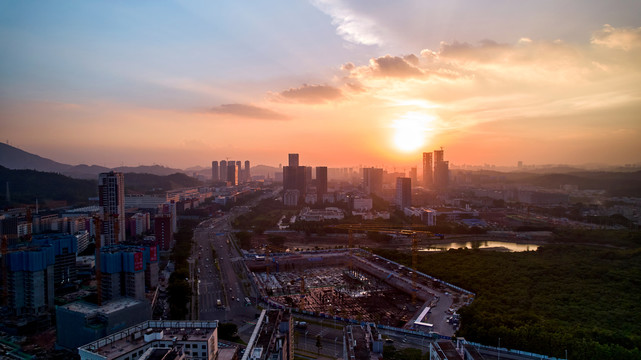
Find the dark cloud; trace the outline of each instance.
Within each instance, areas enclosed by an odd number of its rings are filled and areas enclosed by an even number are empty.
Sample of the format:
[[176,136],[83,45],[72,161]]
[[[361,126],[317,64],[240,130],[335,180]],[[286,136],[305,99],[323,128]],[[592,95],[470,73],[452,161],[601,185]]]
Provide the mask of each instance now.
[[323,85],[310,85],[304,84],[303,86],[296,88],[291,88],[278,94],[283,98],[300,102],[315,104],[328,102],[340,99],[344,96],[343,95],[340,89],[331,86]]
[[213,108],[209,111],[216,114],[223,114],[255,119],[274,120],[287,120],[288,117],[272,110],[251,105],[241,104],[224,104]]
[[[415,77],[424,75],[422,71],[403,58],[395,56],[387,55],[386,56],[372,59],[369,61],[372,69],[376,75],[386,77]],[[418,64],[418,58],[409,56],[406,56],[412,63],[415,59]]]

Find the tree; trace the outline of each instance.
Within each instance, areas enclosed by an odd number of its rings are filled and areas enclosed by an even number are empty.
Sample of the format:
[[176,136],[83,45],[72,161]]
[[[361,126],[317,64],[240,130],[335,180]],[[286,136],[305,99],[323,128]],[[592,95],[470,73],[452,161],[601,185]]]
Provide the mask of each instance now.
[[322,349],[322,344],[320,335],[318,335],[316,336],[316,340],[317,354],[321,353],[320,352],[321,347]]
[[230,341],[236,342],[241,339],[238,336],[238,328],[236,324],[232,323],[221,323],[218,328],[218,335],[220,339]]

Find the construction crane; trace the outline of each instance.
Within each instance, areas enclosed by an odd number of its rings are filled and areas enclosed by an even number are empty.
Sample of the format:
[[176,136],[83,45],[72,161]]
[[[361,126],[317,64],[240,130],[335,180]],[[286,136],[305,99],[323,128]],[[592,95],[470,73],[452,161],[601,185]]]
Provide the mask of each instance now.
[[412,279],[412,294],[411,292],[412,300],[412,304],[415,305],[416,303],[417,294],[418,290],[417,285],[417,274],[418,268],[417,270],[418,264],[417,258],[418,252],[418,237],[416,233],[412,233],[412,269],[413,269],[411,277]]
[[351,272],[353,271],[352,249],[353,247],[353,235],[351,225],[348,230],[348,247],[349,251],[348,262],[348,271]]
[[[423,225],[403,225],[399,226],[389,225],[388,226],[382,225],[356,224],[342,224],[331,226],[332,228],[348,230],[348,239],[349,248],[351,249],[353,245],[353,230],[366,232],[373,231],[386,234],[407,236],[411,237],[412,264],[411,265],[413,271],[411,275],[412,283],[412,304],[416,303],[418,287],[417,288],[418,254],[419,237],[429,237],[433,236],[433,232],[422,230],[426,227]],[[352,255],[350,249],[349,264],[349,269],[352,270]]]
[[94,215],[93,217],[95,233],[95,266],[96,270],[97,290],[97,302],[98,306],[102,306],[101,266],[101,253],[100,255],[101,247],[101,229],[102,223],[101,219],[99,215]]
[[7,259],[8,251],[8,239],[6,235],[3,235],[2,238],[1,250],[2,258],[2,284],[3,290],[2,303],[3,307],[8,305],[8,263]]
[[31,210],[32,209],[28,208],[26,214],[27,228],[26,241],[29,242],[31,241],[32,235],[32,217]]

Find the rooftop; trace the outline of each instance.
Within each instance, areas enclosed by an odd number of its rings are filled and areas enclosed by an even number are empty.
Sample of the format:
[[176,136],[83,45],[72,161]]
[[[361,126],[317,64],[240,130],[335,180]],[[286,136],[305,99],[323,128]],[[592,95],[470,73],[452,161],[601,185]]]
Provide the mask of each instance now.
[[105,302],[101,307],[95,304],[81,301],[70,303],[60,307],[67,309],[71,311],[82,313],[88,315],[97,314],[95,313],[110,314],[119,311],[125,308],[135,306],[141,304],[141,301],[131,298],[123,298]]
[[169,320],[163,321],[149,320],[137,325],[105,337],[80,347],[78,350],[97,354],[107,359],[111,359],[134,350],[142,346],[145,342],[160,341],[172,342],[176,340],[193,342],[198,341],[207,342],[218,326],[218,321],[175,321]]

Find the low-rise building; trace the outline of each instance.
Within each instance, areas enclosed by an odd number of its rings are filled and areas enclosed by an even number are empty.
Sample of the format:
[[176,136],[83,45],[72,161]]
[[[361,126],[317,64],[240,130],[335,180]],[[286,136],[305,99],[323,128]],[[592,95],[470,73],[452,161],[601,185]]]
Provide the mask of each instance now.
[[78,351],[81,360],[127,360],[150,359],[178,359],[211,360],[216,359],[218,351],[218,321],[162,321],[148,320],[110,335],[78,347]]

